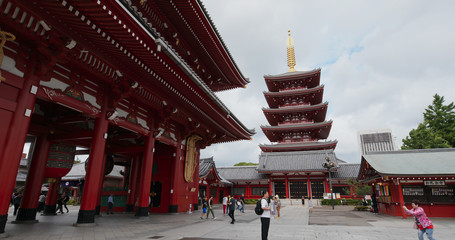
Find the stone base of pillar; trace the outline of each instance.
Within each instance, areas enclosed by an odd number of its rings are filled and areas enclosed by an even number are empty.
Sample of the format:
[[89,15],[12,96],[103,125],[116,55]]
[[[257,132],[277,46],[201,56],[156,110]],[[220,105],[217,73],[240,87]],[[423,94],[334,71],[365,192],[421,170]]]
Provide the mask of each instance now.
[[100,205],[96,206],[95,211],[95,215],[100,215],[100,206],[98,206]]
[[4,234],[5,230],[5,228],[7,221],[8,214],[4,215],[0,215],[0,234]]
[[170,205],[169,208],[168,212],[171,213],[177,213],[178,211],[178,205]]
[[45,205],[44,210],[42,215],[48,216],[49,215],[57,215],[56,212],[56,205]]
[[148,216],[148,212],[149,208],[147,207],[137,207],[136,216],[140,217],[144,217]]
[[130,204],[127,204],[126,207],[126,212],[133,212],[134,210],[134,205]]
[[95,223],[95,210],[79,210],[77,222],[77,224],[88,224]]
[[35,208],[30,209],[26,208],[19,208],[19,210],[17,214],[16,220],[11,223],[37,223],[38,221],[36,218],[37,209]]

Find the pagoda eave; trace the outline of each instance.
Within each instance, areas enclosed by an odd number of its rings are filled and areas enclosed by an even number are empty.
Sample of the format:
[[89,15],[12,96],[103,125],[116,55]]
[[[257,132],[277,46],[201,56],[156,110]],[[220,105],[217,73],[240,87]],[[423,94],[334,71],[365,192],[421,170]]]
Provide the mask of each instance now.
[[265,144],[259,145],[259,146],[263,152],[278,152],[299,151],[318,150],[322,150],[335,149],[337,144],[337,141],[332,141],[328,142],[319,142],[316,144],[273,144],[269,145]]

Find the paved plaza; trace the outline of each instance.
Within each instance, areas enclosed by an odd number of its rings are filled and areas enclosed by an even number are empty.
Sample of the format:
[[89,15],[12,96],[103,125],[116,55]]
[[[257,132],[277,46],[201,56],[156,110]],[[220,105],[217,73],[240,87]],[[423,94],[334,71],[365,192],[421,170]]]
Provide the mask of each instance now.
[[[253,211],[254,206],[247,206],[245,213],[235,212],[236,220],[235,224],[229,224],[230,218],[222,214],[221,205],[215,205],[216,219],[200,219],[201,210],[192,213],[168,214],[154,214],[148,217],[136,218],[133,214],[119,213],[97,217],[95,227],[73,227],[77,219],[78,207],[70,206],[70,213],[60,214],[56,216],[38,216],[39,223],[33,224],[11,224],[14,219],[11,208],[6,227],[7,239],[71,239],[76,240],[97,239],[154,239],[165,240],[172,239],[203,240],[216,239],[220,240],[233,239],[260,239],[260,219]],[[376,216],[368,212],[362,212],[352,211],[353,206],[336,206],[334,211],[329,207],[316,207],[310,215],[307,207],[288,204],[282,208],[281,217],[272,219],[270,228],[269,239],[290,240],[300,239],[311,240],[339,239],[344,240],[417,240],[416,230],[412,229],[412,218],[405,219],[383,215]],[[455,240],[455,219],[432,218],[435,226],[435,232],[434,237],[439,240]]]

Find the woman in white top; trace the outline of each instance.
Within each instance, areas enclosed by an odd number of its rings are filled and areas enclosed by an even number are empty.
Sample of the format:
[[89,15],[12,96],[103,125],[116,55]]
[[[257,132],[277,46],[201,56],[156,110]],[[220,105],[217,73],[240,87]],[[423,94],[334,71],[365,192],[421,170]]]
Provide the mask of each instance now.
[[309,197],[308,202],[309,212],[312,213],[313,206],[312,197]]
[[262,195],[263,197],[261,200],[261,206],[264,211],[263,212],[261,216],[261,232],[262,240],[267,240],[268,238],[268,234],[270,222],[270,208],[269,203],[270,201],[268,192],[264,191]]
[[270,206],[271,213],[271,217],[274,218],[276,214],[275,198],[276,197],[272,197],[272,198],[269,204]]

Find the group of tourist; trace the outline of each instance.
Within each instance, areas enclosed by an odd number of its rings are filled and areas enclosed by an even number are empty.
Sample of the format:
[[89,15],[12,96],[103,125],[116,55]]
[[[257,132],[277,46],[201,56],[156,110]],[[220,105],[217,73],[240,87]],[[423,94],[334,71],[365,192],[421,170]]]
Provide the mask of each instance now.
[[212,214],[212,218],[215,219],[216,219],[213,209],[213,197],[207,198],[207,196],[205,196],[202,200],[202,213],[200,218],[203,219],[205,215],[206,220],[207,219],[208,219],[210,213]]
[[[70,199],[68,195],[65,193],[61,194],[59,194],[57,200],[56,213],[64,213],[63,208],[63,206],[68,214],[69,210],[67,207],[67,203]],[[20,205],[23,195],[22,191],[18,191],[13,193],[11,199],[10,205],[14,206],[14,208],[13,215],[16,216],[18,211],[20,207]],[[46,198],[46,194],[42,191],[41,193],[38,200],[37,212],[40,213],[44,210]]]

